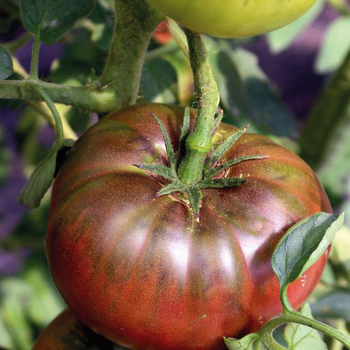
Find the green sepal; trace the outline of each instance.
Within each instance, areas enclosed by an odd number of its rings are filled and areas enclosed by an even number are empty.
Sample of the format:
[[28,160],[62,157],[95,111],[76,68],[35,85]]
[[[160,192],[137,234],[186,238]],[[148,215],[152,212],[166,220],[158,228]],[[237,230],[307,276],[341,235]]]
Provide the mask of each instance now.
[[170,168],[160,164],[148,165],[142,164],[140,165],[133,165],[141,169],[146,170],[154,174],[161,176],[166,179],[170,180],[174,180],[173,175]]
[[212,136],[214,136],[215,133],[219,127],[220,124],[223,118],[224,114],[223,110],[221,108],[216,115],[214,121],[212,132]]
[[52,150],[38,165],[35,169],[27,183],[20,193],[18,199],[20,203],[26,206],[31,208],[35,208],[39,207],[41,200],[51,185],[53,181],[56,167],[56,160],[58,151]]
[[196,220],[199,221],[199,213],[201,201],[202,197],[201,192],[198,187],[194,187],[189,189],[188,188],[187,192],[190,204],[191,207],[194,213]]
[[188,108],[187,106],[185,109],[183,124],[181,130],[181,132],[179,144],[179,148],[176,161],[176,165],[178,166],[185,152],[186,147],[185,144],[186,139],[190,132],[190,116],[191,118],[189,106]]
[[247,156],[233,159],[227,162],[222,165],[209,169],[205,169],[204,174],[205,172],[205,178],[211,178],[216,175],[220,173],[220,172],[229,168],[236,164],[240,163],[241,162],[251,160],[255,160],[269,158],[269,156],[253,155],[251,156]]
[[186,192],[187,189],[185,185],[184,185],[179,182],[173,182],[175,183],[171,183],[165,186],[157,193],[157,197],[159,197],[163,195],[170,194],[176,192]]
[[176,161],[174,149],[171,142],[169,134],[167,132],[163,123],[157,116],[153,114],[154,119],[155,118],[161,129],[163,137],[165,143],[166,151],[168,158],[168,162],[169,160],[170,167],[174,175],[176,175],[176,165],[175,167]]
[[242,178],[221,178],[217,179],[209,179],[201,181],[198,185],[199,189],[209,188],[213,188],[218,189],[223,188],[227,188],[239,186],[247,182],[247,180]]
[[250,126],[248,125],[240,129],[229,137],[216,148],[207,160],[206,163],[207,167],[211,167],[218,163],[223,156],[231,147],[244,133],[248,128]]

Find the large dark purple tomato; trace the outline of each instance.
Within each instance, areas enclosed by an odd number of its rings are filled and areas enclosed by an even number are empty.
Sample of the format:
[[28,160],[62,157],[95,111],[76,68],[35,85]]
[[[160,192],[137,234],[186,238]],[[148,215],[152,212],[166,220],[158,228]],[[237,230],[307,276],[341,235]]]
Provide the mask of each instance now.
[[[152,115],[156,115],[163,121],[176,149],[184,112],[183,108],[154,104],[134,106],[109,115],[88,130],[75,144],[55,181],[51,203],[47,241],[47,251],[51,273],[59,291],[71,309],[86,325],[105,337],[128,348],[147,350],[224,349],[223,336],[238,337],[258,329],[274,315],[281,312],[278,282],[271,269],[271,256],[275,246],[286,230],[303,218],[320,211],[331,212],[329,201],[314,173],[299,157],[265,137],[246,133],[225,155],[226,160],[249,155],[264,155],[270,158],[241,162],[221,176],[243,177],[249,180],[243,186],[227,189],[204,189],[199,223],[196,221],[184,195],[180,194],[162,196],[156,199],[156,194],[166,182],[137,168],[133,164],[167,163],[164,143],[160,129]],[[327,253],[288,289],[293,307],[299,307],[311,293],[319,279],[327,259]],[[235,131],[234,127],[222,123],[214,142],[219,143]]]

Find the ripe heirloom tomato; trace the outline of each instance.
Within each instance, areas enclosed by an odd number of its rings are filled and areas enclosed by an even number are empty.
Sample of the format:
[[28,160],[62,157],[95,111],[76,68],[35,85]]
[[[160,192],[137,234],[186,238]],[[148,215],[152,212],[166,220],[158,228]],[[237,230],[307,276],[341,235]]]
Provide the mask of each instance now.
[[[54,183],[49,218],[47,250],[50,269],[57,288],[74,314],[93,330],[114,342],[132,349],[149,350],[224,349],[223,336],[238,337],[257,330],[273,316],[281,312],[278,282],[272,271],[271,258],[274,248],[287,229],[302,219],[319,211],[331,212],[329,201],[314,173],[299,157],[263,136],[252,134],[244,134],[224,156],[227,160],[249,155],[262,155],[270,158],[247,161],[237,164],[220,176],[245,177],[248,181],[239,187],[224,189],[204,189],[199,223],[196,221],[185,196],[181,194],[155,196],[166,181],[134,166],[134,164],[167,163],[164,141],[159,127],[151,114],[156,114],[163,122],[177,150],[184,108],[155,104],[147,104],[130,107],[108,115],[86,132],[75,144]],[[300,278],[291,285],[288,292],[292,305],[298,309],[316,286],[327,260],[327,253]],[[216,134],[214,142],[220,143],[238,129],[223,123]]]
[[114,349],[114,344],[93,332],[81,323],[73,314],[69,309],[67,309],[61,313],[58,317],[47,326],[41,334],[34,345],[33,350],[69,350],[96,349],[110,350]]
[[218,37],[231,38],[246,37],[261,34],[284,26],[294,21],[308,10],[317,0],[290,0],[286,1],[276,0],[173,0],[147,0],[154,6],[166,15],[192,30],[205,34]]

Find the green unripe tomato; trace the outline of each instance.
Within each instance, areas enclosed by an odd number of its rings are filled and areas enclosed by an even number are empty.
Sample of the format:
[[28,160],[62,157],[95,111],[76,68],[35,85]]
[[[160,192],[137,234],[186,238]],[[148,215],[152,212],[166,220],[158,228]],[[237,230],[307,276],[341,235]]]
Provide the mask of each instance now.
[[251,36],[261,34],[284,26],[292,22],[306,12],[317,0],[149,0],[155,7],[169,17],[177,21],[184,26],[190,29],[201,33],[218,37],[229,38],[234,38]]

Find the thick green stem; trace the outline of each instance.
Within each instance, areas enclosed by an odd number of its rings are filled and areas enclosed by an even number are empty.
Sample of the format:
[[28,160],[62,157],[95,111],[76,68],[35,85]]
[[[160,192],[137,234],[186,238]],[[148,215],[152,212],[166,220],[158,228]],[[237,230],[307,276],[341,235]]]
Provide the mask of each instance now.
[[32,59],[31,64],[30,75],[29,79],[34,80],[39,80],[38,71],[39,58],[40,46],[40,31],[37,31],[39,32],[35,35],[34,40],[32,54]]
[[212,147],[212,132],[215,114],[219,101],[219,95],[218,88],[211,70],[206,49],[200,35],[188,29],[185,29],[190,51],[190,59],[194,77],[195,89],[198,102],[198,115],[193,133],[186,139],[186,154],[179,167],[179,177],[182,182],[188,185],[194,185],[202,179],[203,167],[205,159]]
[[42,101],[42,97],[33,89],[32,84],[36,83],[40,85],[55,103],[70,105],[99,113],[107,113],[117,109],[117,105],[114,94],[113,92],[103,88],[97,90],[90,87],[73,87],[56,84],[48,83],[40,81],[36,82],[15,80],[2,80],[0,83],[0,99],[10,99],[31,100]]
[[145,0],[115,0],[115,9],[116,15],[114,32],[106,65],[101,79],[101,83],[108,86],[108,91],[113,92],[116,100],[116,110],[136,103],[144,59],[152,34],[160,22],[164,20],[164,16],[158,12]]

